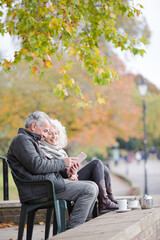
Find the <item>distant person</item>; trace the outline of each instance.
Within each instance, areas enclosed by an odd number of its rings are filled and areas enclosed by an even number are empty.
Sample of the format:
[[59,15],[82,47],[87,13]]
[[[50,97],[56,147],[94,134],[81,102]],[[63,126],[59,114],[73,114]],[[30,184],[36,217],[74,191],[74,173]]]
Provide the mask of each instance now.
[[[102,162],[102,161],[96,158],[93,159],[95,160],[93,160],[78,171],[78,168],[76,168],[76,165],[74,170],[78,172],[69,179],[73,181],[82,180],[90,180],[96,183],[97,184],[99,189],[98,202],[99,213],[104,213],[110,211],[112,211],[118,209],[117,202],[113,195],[111,186],[111,182],[109,170]],[[68,157],[67,153],[62,149],[67,146],[67,137],[65,129],[59,121],[55,119],[55,120],[51,119],[51,125],[48,136],[45,140],[40,143],[40,146],[48,159],[52,159],[53,157],[61,160],[67,157]]]
[[142,158],[140,151],[137,151],[135,155],[135,157],[137,161],[138,164]]
[[[90,219],[92,212],[94,206],[97,198],[98,193],[98,189],[97,185],[93,182],[87,181],[70,181],[67,179],[63,179],[70,177],[70,175],[74,174],[74,169],[72,166],[78,158],[67,157],[60,159],[53,157],[48,160],[47,159],[44,153],[39,146],[40,141],[46,139],[50,128],[50,120],[48,116],[43,112],[38,111],[29,115],[25,122],[25,128],[20,128],[16,137],[12,141],[7,154],[8,161],[16,174],[19,177],[26,180],[42,180],[47,179],[53,182],[55,186],[56,193],[57,199],[62,199],[75,202],[73,209],[69,217],[67,225],[67,229],[73,228],[81,224]],[[47,192],[46,188],[42,185],[34,186],[24,186],[21,182],[15,181],[17,186],[21,203],[22,202],[35,201],[42,201],[47,198]],[[76,168],[79,166],[75,164]]]

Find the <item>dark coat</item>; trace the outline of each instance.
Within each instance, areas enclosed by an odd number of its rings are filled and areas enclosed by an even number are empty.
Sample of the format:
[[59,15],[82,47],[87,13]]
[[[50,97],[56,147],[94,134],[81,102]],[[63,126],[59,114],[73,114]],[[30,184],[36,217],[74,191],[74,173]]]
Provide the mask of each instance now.
[[[12,141],[7,154],[7,158],[9,163],[17,176],[23,179],[30,180],[41,180],[48,179],[52,181],[55,185],[55,189],[57,193],[65,190],[65,183],[62,177],[67,177],[64,160],[56,159],[55,158],[48,160],[46,159],[45,155],[39,146],[37,142],[41,139],[41,136],[22,128],[20,128],[16,137]],[[19,181],[15,180],[18,190],[21,203],[27,201],[45,197],[47,196],[47,191],[43,185],[33,186],[25,186],[21,183]]]

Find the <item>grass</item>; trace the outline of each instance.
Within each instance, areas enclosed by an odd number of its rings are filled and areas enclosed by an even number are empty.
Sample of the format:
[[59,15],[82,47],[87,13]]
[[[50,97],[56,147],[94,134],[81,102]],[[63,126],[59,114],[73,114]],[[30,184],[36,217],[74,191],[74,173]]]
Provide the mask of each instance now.
[[[10,170],[9,171],[8,177],[9,185],[9,200],[18,200],[19,198],[17,189],[12,176]],[[3,174],[2,161],[0,161],[0,201],[4,200],[3,199]]]

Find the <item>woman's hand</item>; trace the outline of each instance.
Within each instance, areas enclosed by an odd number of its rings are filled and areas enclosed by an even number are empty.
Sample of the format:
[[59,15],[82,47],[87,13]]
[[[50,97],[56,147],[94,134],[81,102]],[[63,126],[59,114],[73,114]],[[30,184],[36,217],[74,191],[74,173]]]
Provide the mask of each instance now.
[[65,163],[66,165],[67,170],[68,169],[79,159],[76,157],[66,157],[68,158],[64,158]]
[[77,175],[73,175],[69,178],[67,179],[73,181],[78,181],[78,175],[76,174]]

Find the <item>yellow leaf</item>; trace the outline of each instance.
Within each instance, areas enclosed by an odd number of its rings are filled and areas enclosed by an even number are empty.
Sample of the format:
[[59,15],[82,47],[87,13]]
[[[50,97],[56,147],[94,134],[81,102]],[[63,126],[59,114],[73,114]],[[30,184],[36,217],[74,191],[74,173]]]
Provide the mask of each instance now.
[[29,35],[31,36],[35,34],[35,32],[30,32]]
[[19,51],[23,54],[29,53],[28,52],[28,50],[26,49],[22,49]]
[[3,68],[7,68],[10,69],[10,67],[12,63],[10,62],[5,62],[2,64]]
[[69,23],[66,28],[66,30],[71,36],[72,32],[72,27]]
[[98,56],[100,52],[98,48],[93,49],[95,50],[95,55]]
[[99,99],[97,99],[100,104],[105,104],[105,99],[100,97],[97,98]]
[[52,68],[52,64],[51,61],[47,60],[44,60],[44,66],[48,68]]
[[76,50],[73,48],[71,48],[68,53],[69,56],[71,56],[76,53]]
[[54,24],[57,24],[57,18],[54,18],[53,16],[52,20]]

